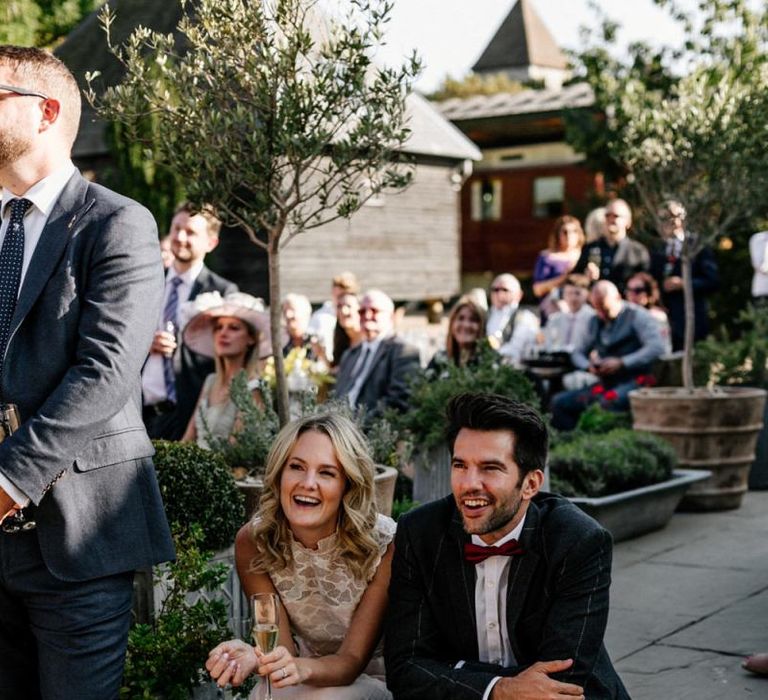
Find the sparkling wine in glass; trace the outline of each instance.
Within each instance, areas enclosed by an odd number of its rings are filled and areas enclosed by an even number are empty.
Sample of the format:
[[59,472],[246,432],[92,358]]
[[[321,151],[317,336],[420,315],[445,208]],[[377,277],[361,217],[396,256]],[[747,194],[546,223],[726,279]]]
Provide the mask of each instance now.
[[[250,599],[252,619],[252,634],[254,642],[259,651],[266,654],[272,651],[277,646],[279,627],[279,599],[277,595],[272,593],[253,594]],[[271,683],[269,676],[266,677],[267,689],[265,700],[272,700]]]

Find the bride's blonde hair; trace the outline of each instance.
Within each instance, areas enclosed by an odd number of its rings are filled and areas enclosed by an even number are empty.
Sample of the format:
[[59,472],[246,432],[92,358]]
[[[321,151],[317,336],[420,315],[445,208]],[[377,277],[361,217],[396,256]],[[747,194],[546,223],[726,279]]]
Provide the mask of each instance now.
[[377,516],[374,494],[374,465],[365,438],[351,420],[343,416],[330,413],[305,417],[288,423],[278,434],[268,455],[263,489],[258,510],[251,522],[252,534],[258,554],[251,563],[252,572],[269,574],[273,570],[281,570],[290,564],[292,558],[290,526],[280,504],[280,485],[283,470],[298,438],[306,432],[314,431],[324,434],[330,439],[346,480],[346,488],[339,509],[337,528],[338,540],[338,556],[345,560],[356,579],[368,581],[373,577],[375,566],[379,558],[379,544],[374,534]]

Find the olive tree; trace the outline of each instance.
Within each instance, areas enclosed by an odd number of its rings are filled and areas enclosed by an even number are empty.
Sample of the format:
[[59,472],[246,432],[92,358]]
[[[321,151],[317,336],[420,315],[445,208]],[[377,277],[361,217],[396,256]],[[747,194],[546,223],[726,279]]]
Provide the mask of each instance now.
[[644,79],[637,70],[593,70],[589,79],[599,85],[606,120],[605,145],[612,159],[624,168],[627,178],[660,234],[661,224],[659,213],[666,201],[677,200],[687,212],[681,259],[686,323],[684,341],[683,379],[685,388],[693,388],[694,313],[691,262],[698,253],[766,203],[768,188],[768,77],[768,13],[739,0],[700,0],[695,12],[688,15],[671,2],[656,0],[657,4],[669,7],[684,30],[686,43],[672,54],[685,74],[659,83]]
[[110,48],[125,70],[121,83],[96,96],[96,75],[88,75],[88,98],[101,115],[124,125],[137,139],[147,132],[138,128],[151,119],[152,137],[145,140],[146,156],[181,177],[190,200],[214,204],[225,222],[242,228],[254,244],[265,250],[268,258],[272,344],[278,382],[278,409],[282,424],[288,419],[288,400],[280,343],[280,253],[292,238],[340,217],[350,217],[367,199],[383,190],[400,190],[409,184],[413,168],[399,152],[408,136],[405,100],[420,66],[415,54],[397,68],[376,66],[373,57],[392,9],[388,0],[347,0],[331,3],[308,0],[181,0],[184,12],[175,35],[163,35],[139,26],[124,43],[114,44],[109,33],[114,16],[106,6],[100,15]]

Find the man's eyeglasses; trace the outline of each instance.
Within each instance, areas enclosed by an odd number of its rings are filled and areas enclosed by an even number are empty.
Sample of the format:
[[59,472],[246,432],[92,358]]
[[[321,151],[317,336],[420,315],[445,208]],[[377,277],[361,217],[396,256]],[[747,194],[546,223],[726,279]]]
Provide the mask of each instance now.
[[509,292],[512,291],[504,287],[491,287],[491,292]]
[[0,84],[0,90],[7,91],[18,95],[25,96],[33,96],[41,98],[46,100],[51,99],[46,95],[36,91],[27,89],[22,87]]

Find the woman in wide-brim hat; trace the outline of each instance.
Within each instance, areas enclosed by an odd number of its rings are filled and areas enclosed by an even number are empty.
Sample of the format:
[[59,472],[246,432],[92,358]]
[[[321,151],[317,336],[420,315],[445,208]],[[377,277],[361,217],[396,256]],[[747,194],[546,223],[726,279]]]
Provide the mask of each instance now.
[[230,395],[231,381],[239,371],[245,370],[255,399],[260,402],[261,398],[257,386],[263,358],[270,354],[269,315],[261,299],[242,293],[233,293],[222,297],[217,291],[200,295],[182,307],[182,318],[190,319],[183,327],[183,341],[190,350],[215,360],[215,372],[206,378],[195,410],[182,438],[186,442],[195,442],[202,447],[209,448],[209,438],[228,439],[236,429],[237,409]]

